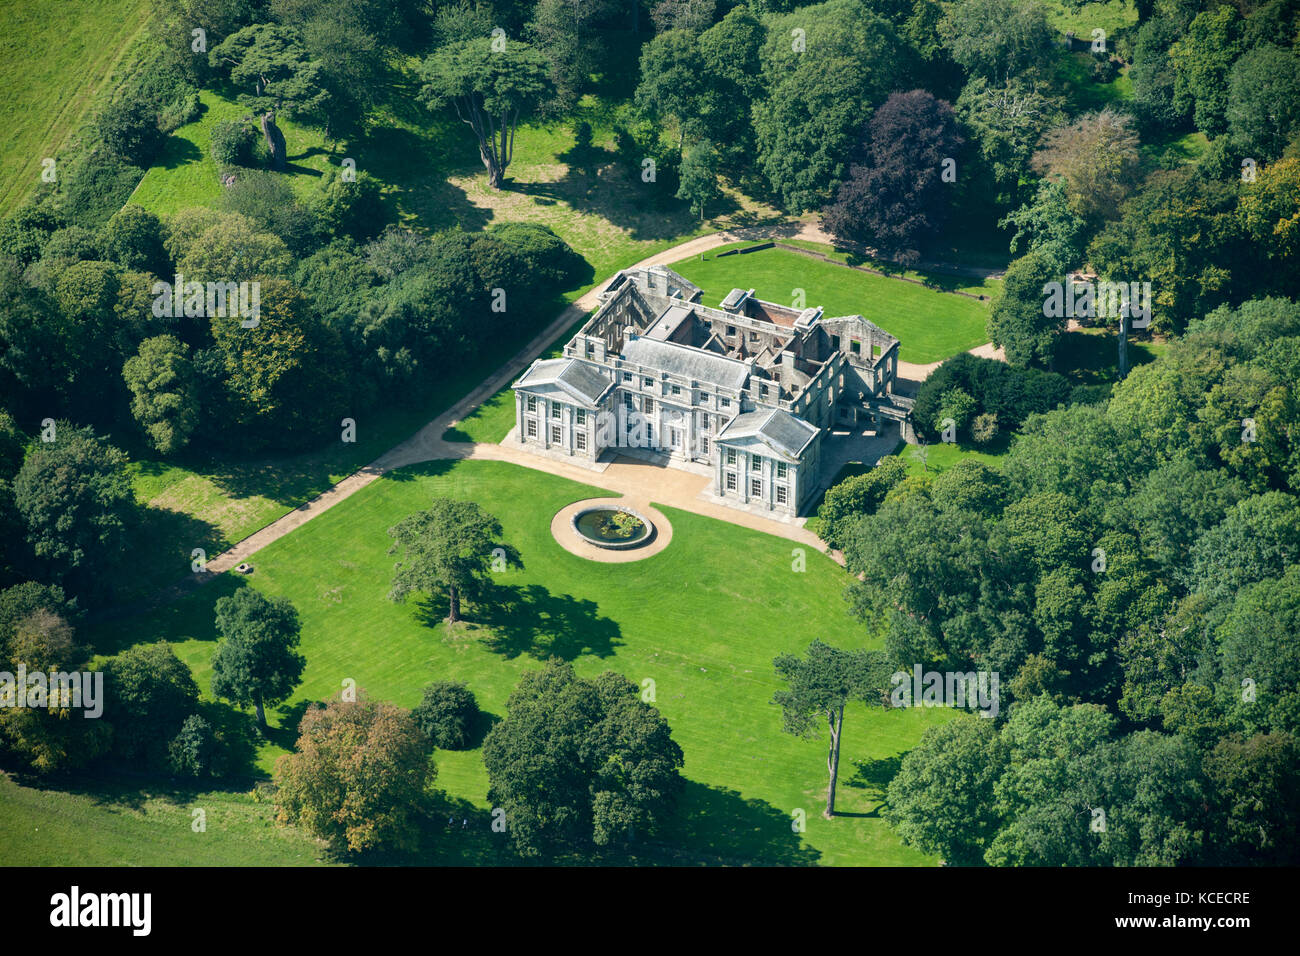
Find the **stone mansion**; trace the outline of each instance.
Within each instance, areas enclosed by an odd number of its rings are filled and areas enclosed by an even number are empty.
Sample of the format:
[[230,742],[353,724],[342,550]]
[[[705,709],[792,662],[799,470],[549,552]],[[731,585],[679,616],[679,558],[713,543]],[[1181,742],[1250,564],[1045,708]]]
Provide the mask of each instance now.
[[796,517],[835,475],[822,473],[822,442],[833,429],[882,428],[884,419],[905,422],[911,402],[894,400],[893,387],[897,370],[898,340],[859,315],[826,318],[821,308],[794,309],[756,299],[752,290],[733,289],[716,309],[701,304],[702,290],[668,268],[656,266],[619,272],[601,295],[599,309],[565,347],[562,358],[536,360],[514,383],[517,421],[512,440],[549,456],[558,455],[594,463],[608,451],[661,461],[669,465],[712,475],[711,494],[724,504]]

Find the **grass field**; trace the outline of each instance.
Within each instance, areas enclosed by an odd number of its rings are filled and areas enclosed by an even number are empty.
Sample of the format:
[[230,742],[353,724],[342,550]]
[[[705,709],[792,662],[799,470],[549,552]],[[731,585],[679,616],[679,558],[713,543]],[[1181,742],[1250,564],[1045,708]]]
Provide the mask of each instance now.
[[717,253],[750,244],[736,243],[672,264],[672,268],[704,290],[703,303],[715,306],[732,288],[755,289],[757,297],[780,304],[790,304],[795,289],[804,289],[807,306],[822,306],[827,316],[859,314],[900,339],[900,359],[919,364],[941,360],[984,343],[988,304],[962,296],[940,292],[918,285],[817,260],[788,250],[773,248],[746,254],[721,257]]
[[[216,123],[237,120],[248,115],[249,110],[231,97],[211,90],[201,90],[200,97],[202,113],[199,119],[178,129],[167,141],[156,163],[148,170],[131,198],[131,202],[141,205],[164,217],[187,207],[215,205],[222,191],[215,162],[211,153],[210,131]],[[278,122],[286,138],[289,168],[286,174],[296,193],[304,197],[313,190],[332,157],[320,130],[295,123],[282,117]]]
[[945,471],[960,461],[970,458],[995,466],[1008,441],[1007,436],[1001,436],[1001,440],[993,443],[987,448],[981,448],[964,442],[931,444],[924,447],[924,452],[918,444],[909,444],[898,452],[906,463],[909,476],[925,472],[935,475]]
[[[613,668],[638,683],[655,680],[658,702],[686,756],[685,775],[690,781],[684,805],[663,839],[685,860],[783,863],[922,864],[932,861],[902,845],[877,816],[885,783],[926,726],[950,716],[947,712],[880,710],[854,704],[846,719],[839,807],[848,815],[828,823],[819,816],[825,788],[825,744],[782,734],[779,709],[769,703],[778,685],[771,662],[778,653],[801,650],[814,637],[845,647],[870,643],[861,625],[849,618],[842,593],[848,579],[842,569],[820,554],[808,554],[806,573],[793,572],[790,541],[667,508],[674,542],[661,554],[631,565],[596,564],[563,551],[549,534],[551,515],[568,502],[609,493],[501,462],[430,463],[388,475],[258,554],[249,583],[229,575],[169,607],[144,617],[114,622],[87,636],[105,653],[143,639],[171,639],[206,693],[215,638],[212,605],[223,594],[247,585],[290,598],[301,614],[307,669],[299,692],[270,716],[281,728],[257,759],[263,772],[294,738],[293,729],[307,701],[332,696],[349,677],[374,697],[412,707],[426,681],[446,678],[466,681],[486,711],[500,718],[520,673],[552,655],[573,661],[582,675]],[[493,607],[469,610],[474,623],[448,629],[443,606],[393,604],[386,599],[392,568],[385,529],[438,494],[473,499],[502,520],[506,539],[521,550],[526,569],[501,576]],[[439,783],[451,797],[485,810],[486,778],[479,751],[438,752]],[[808,829],[802,840],[790,831],[791,812],[806,809]]]
[[982,295],[991,299],[1003,287],[1002,279],[988,278],[981,279],[930,270],[902,269],[892,263],[862,257],[854,253],[843,251],[825,243],[794,238],[780,240],[784,244],[810,250],[826,256],[846,265],[863,266],[895,276],[900,276],[922,282],[934,288],[948,292],[961,292],[971,295]]
[[1137,10],[1125,0],[1108,0],[1104,2],[1087,3],[1074,7],[1061,0],[1044,0],[1043,4],[1050,24],[1063,33],[1069,32],[1081,39],[1091,39],[1093,29],[1104,29],[1107,35],[1108,45],[1113,50],[1114,38],[1122,31],[1137,24]]
[[[325,862],[320,847],[308,835],[294,829],[274,825],[270,804],[257,802],[247,793],[126,787],[96,781],[93,788],[43,789],[18,783],[0,773],[0,844],[5,850],[2,866],[300,866]],[[203,810],[203,832],[194,831],[195,810]]]
[[84,123],[98,96],[113,89],[112,77],[129,59],[130,50],[150,18],[151,0],[0,0],[0,86],[6,93],[0,105],[0,164],[6,172],[0,179],[0,216],[10,213],[37,187],[44,158],[58,156],[67,139]]

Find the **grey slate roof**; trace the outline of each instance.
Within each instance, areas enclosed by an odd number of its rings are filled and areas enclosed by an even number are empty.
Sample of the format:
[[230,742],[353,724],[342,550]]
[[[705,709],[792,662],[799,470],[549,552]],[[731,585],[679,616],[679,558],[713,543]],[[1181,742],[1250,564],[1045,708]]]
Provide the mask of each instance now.
[[753,368],[750,363],[724,357],[673,342],[662,342],[635,335],[624,344],[622,355],[628,361],[692,380],[717,385],[736,390],[742,389]]
[[796,460],[819,431],[817,427],[780,409],[760,409],[744,413],[734,418],[716,438],[721,443],[733,443],[752,436],[792,460]]
[[542,386],[554,385],[588,405],[594,405],[613,384],[611,380],[605,377],[595,366],[579,360],[562,358],[535,362],[516,383],[515,387],[535,389]]
[[693,309],[687,306],[675,305],[668,308],[645,333],[648,337],[658,340],[666,340],[671,337],[681,323],[688,320],[693,314]]

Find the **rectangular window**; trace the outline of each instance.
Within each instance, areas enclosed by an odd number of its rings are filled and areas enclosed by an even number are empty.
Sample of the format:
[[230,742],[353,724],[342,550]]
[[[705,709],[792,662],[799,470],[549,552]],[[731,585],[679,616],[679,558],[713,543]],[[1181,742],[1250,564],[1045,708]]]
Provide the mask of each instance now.
[[832,348],[835,352],[840,350],[840,338],[838,335],[834,335],[831,337],[832,343]]
[[648,388],[652,386],[654,383],[653,379],[648,377],[643,377],[643,386]]
[[527,419],[525,425],[526,435],[530,438],[536,438],[538,433],[537,430],[537,422],[532,419]]
[[788,503],[788,491],[786,486],[782,485],[775,486],[776,504],[785,505]]
[[556,425],[551,427],[551,444],[558,444],[562,443],[562,431],[561,426]]
[[735,473],[731,472],[727,472],[725,475],[725,486],[727,491],[731,491],[733,492],[737,490],[737,477]]
[[735,466],[737,459],[737,454],[735,450],[730,448],[726,450],[726,464],[730,466]]
[[587,450],[587,436],[585,432],[575,432],[575,441],[577,450],[582,451]]
[[730,325],[726,327],[726,336],[730,337],[734,337],[736,334],[736,328]]
[[778,479],[784,480],[787,476],[788,467],[786,463],[777,463],[776,475]]
[[720,400],[721,407],[726,408],[730,408],[730,399],[725,397]]
[[708,437],[701,437],[701,452],[703,456],[708,456],[710,452],[710,445]]
[[857,340],[852,340],[850,344],[850,349],[853,354],[861,354],[861,343]]
[[768,397],[768,386],[765,384],[760,384],[760,396],[764,398]]
[[550,417],[557,420],[561,418],[561,404],[552,401],[551,406],[551,413]]
[[708,430],[710,426],[710,416],[706,414],[700,416],[700,427],[704,430]]
[[749,339],[752,344],[758,342],[760,337],[758,332],[751,330],[749,334]]
[[676,385],[671,385],[671,394],[675,396],[681,394],[681,388]]
[[680,449],[682,445],[682,433],[680,429],[672,428],[670,431],[670,444],[673,449]]
[[750,496],[762,498],[762,480],[759,478],[752,478],[750,485]]
[[646,396],[643,401],[643,412],[648,415],[654,413],[654,400]]
[[762,458],[759,456],[751,456],[751,472],[761,472],[762,468]]
[[584,426],[586,423],[586,411],[582,409],[577,409],[575,412],[575,423],[580,426]]
[[631,382],[633,378],[632,373],[626,371],[622,373],[623,381],[627,382]]
[[528,412],[536,412],[537,405],[537,401],[536,397],[531,395],[527,397],[526,407]]

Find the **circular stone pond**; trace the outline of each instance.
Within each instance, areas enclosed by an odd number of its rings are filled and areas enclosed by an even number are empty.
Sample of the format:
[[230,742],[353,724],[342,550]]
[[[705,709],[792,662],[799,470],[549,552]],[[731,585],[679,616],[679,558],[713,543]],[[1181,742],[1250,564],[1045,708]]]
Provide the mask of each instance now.
[[583,540],[597,547],[617,550],[637,548],[646,544],[654,537],[655,527],[651,521],[629,508],[607,505],[583,509],[574,514],[571,520],[572,529]]

